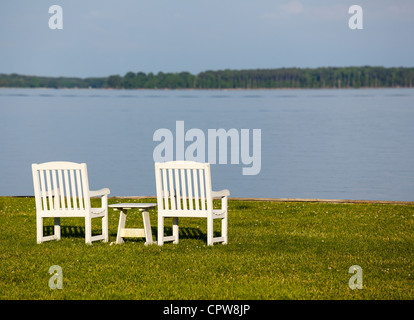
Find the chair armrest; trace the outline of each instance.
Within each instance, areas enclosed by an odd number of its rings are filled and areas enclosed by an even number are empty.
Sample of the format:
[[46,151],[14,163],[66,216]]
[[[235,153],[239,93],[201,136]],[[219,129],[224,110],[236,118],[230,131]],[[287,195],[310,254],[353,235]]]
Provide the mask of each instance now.
[[90,197],[92,197],[108,195],[110,194],[110,189],[106,188],[104,188],[99,190],[93,191],[89,191]]
[[222,198],[230,196],[230,191],[226,189],[219,191],[212,191],[212,198]]

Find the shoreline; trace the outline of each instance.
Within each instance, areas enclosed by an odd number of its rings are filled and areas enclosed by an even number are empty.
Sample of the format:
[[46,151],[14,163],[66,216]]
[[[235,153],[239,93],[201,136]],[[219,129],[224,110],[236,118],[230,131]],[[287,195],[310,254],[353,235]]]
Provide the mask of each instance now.
[[[242,197],[229,197],[228,200],[241,201],[253,201],[276,202],[297,202],[320,203],[345,204],[380,204],[403,205],[414,205],[414,201],[403,201],[381,200],[364,200],[342,199],[330,199],[308,198],[264,198]],[[147,199],[156,199],[156,196],[112,196],[107,199],[132,199],[136,200]],[[0,199],[9,197],[14,198],[34,198],[33,194],[26,196],[0,196]]]
[[61,87],[63,88],[43,87],[0,87],[0,90],[5,89],[5,90],[12,89],[21,89],[44,90],[80,90],[84,91],[91,90],[106,90],[111,91],[115,90],[120,91],[249,91],[253,90],[258,91],[268,91],[291,90],[373,90],[380,89],[378,90],[389,89],[414,89],[414,87],[402,87],[398,86],[396,87],[358,87],[360,88],[350,87],[341,88],[333,87],[307,88],[293,88],[289,87],[281,88],[136,88],[132,89],[120,88],[76,88],[78,87],[71,88]]
[[[364,200],[342,199],[334,199],[302,198],[263,198],[241,197],[229,197],[228,200],[241,201],[253,201],[276,202],[303,202],[324,203],[347,204],[387,204],[410,205],[414,205],[414,201],[401,201],[379,200]],[[108,199],[156,199],[156,196],[129,196],[131,197],[123,196],[113,196]]]

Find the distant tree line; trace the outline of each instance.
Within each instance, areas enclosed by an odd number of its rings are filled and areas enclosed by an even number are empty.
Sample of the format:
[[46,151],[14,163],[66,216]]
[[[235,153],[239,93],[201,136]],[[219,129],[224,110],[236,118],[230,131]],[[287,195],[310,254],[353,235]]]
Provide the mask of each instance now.
[[24,75],[14,74],[0,74],[0,87],[27,88],[108,88],[107,83],[108,78],[84,78],[56,77],[28,76]]
[[364,66],[362,67],[344,67],[304,68],[291,68],[244,70],[229,70],[207,71],[194,75],[188,72],[172,73],[157,72],[157,74],[140,72],[128,72],[124,76],[112,75],[108,77],[91,78],[50,77],[29,76],[14,74],[0,74],[0,87],[51,88],[102,88],[125,89],[244,89],[275,88],[370,88],[393,87],[413,87],[414,79],[414,68],[399,67],[391,68]]

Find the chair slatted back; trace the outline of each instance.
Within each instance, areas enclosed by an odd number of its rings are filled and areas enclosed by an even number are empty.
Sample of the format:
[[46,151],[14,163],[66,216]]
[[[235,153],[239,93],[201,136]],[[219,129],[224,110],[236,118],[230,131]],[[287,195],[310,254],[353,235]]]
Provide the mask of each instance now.
[[74,212],[85,211],[89,211],[90,207],[89,192],[86,163],[77,163],[56,161],[58,162],[49,162],[41,164],[33,164],[32,169],[36,203],[37,210],[44,211],[70,211]]
[[200,163],[189,161],[173,161],[162,163],[155,163],[156,182],[158,209],[165,211],[182,211],[191,214],[195,214],[212,210],[211,181],[210,167],[208,163]]

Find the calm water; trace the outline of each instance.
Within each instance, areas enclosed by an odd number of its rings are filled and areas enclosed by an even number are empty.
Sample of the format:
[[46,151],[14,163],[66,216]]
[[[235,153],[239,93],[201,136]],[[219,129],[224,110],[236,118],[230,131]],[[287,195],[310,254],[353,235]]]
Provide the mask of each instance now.
[[186,129],[199,128],[207,135],[207,129],[261,129],[261,172],[254,176],[242,176],[242,169],[246,165],[217,164],[212,166],[213,189],[229,188],[234,197],[253,197],[393,200],[414,201],[414,89],[326,90],[173,91],[157,90],[128,91],[124,90],[73,90],[1,89],[0,94],[0,148],[1,152],[0,181],[0,195],[33,195],[31,164],[57,160],[87,162],[91,190],[109,186],[112,196],[155,195],[153,150],[160,143],[152,141],[156,129],[166,128],[175,133],[176,120],[184,120]]

